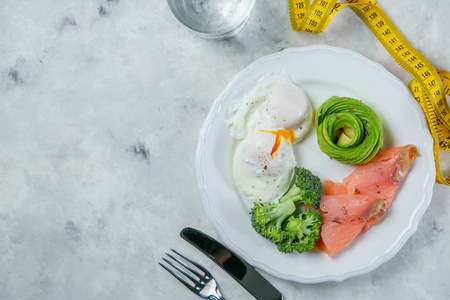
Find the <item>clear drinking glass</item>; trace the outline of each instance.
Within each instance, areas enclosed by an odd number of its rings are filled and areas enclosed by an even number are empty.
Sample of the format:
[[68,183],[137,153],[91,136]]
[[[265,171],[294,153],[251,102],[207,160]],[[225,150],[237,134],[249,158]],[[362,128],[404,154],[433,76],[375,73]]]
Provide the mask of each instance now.
[[168,4],[175,17],[185,26],[203,38],[216,39],[223,39],[231,37],[237,34],[244,28],[247,23],[256,0],[168,0]]

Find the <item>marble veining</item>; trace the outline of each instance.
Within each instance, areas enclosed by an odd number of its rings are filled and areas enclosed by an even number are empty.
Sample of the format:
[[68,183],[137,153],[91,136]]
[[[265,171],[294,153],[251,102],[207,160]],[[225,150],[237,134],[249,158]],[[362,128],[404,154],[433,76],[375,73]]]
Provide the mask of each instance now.
[[[2,0],[0,6],[0,222],[0,299],[198,299],[156,264],[170,247],[183,251],[209,268],[217,278],[226,299],[253,299],[249,294],[220,269],[179,237],[179,231],[186,226],[196,227],[217,238],[217,234],[206,217],[197,187],[195,160],[198,133],[213,101],[235,74],[260,57],[288,48],[322,44],[351,49],[381,64],[406,84],[412,79],[390,56],[353,11],[344,8],[320,36],[291,31],[286,1],[258,0],[247,27],[236,37],[221,41],[205,40],[195,36],[176,21],[165,1],[123,0],[62,1],[50,0],[23,1]],[[345,281],[306,285],[289,282],[261,273],[289,299],[447,299],[450,292],[448,277],[450,262],[447,252],[450,247],[450,187],[435,185],[432,202],[414,234],[396,256],[372,272]],[[450,70],[450,41],[448,37],[450,1],[378,0],[380,5],[412,44],[438,68]]]

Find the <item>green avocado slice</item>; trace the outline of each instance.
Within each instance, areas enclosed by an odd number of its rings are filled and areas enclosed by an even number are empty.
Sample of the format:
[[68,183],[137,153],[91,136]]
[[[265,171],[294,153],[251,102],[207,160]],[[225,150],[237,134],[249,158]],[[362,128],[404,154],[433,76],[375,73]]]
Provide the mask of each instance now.
[[381,121],[376,113],[368,106],[364,104],[359,100],[347,97],[338,97],[334,96],[323,103],[317,110],[315,118],[315,122],[318,144],[321,150],[332,158],[343,163],[357,165],[366,163],[370,161],[382,147],[383,143],[383,133]]

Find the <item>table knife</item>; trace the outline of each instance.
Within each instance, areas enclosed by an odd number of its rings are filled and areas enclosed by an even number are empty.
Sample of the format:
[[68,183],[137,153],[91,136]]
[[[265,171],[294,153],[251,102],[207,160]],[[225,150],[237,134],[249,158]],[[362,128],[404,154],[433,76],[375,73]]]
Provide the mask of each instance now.
[[258,300],[279,300],[283,299],[281,293],[273,286],[250,265],[222,244],[199,230],[193,228],[187,227],[180,232],[180,236],[197,248],[217,264],[236,280],[241,285]]

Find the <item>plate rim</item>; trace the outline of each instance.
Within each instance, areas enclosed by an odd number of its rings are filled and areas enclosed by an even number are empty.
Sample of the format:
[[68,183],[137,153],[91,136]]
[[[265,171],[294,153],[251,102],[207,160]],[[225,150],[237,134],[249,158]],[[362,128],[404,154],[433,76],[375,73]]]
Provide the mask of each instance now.
[[[263,56],[253,62],[233,76],[233,77],[214,100],[200,130],[196,152],[195,162],[198,184],[198,188],[201,195],[204,208],[208,218],[220,237],[230,249],[243,258],[253,266],[258,268],[276,277],[286,280],[303,283],[316,283],[333,281],[340,282],[350,278],[368,273],[374,270],[395,256],[410,238],[417,230],[419,223],[432,200],[433,190],[435,182],[430,174],[435,174],[436,170],[433,168],[424,180],[424,187],[426,187],[425,198],[422,205],[416,210],[409,223],[409,228],[405,228],[404,234],[399,238],[395,244],[382,255],[377,256],[370,265],[364,268],[347,272],[337,275],[325,275],[312,278],[306,278],[295,275],[284,274],[262,263],[253,260],[247,253],[232,242],[225,233],[221,225],[216,221],[206,193],[206,179],[203,172],[204,166],[202,157],[206,150],[206,140],[211,128],[214,117],[223,107],[221,101],[228,88],[233,85],[242,77],[253,70],[260,64],[273,59],[293,53],[303,53],[312,51],[323,50],[329,51],[338,54],[346,54],[358,59],[367,64],[377,69],[392,80],[402,88],[407,94],[411,95],[405,84],[390,72],[382,65],[354,51],[348,49],[325,45],[310,45],[312,46],[286,48],[278,52]],[[426,120],[420,107],[416,101],[412,101],[411,105],[418,109],[421,126],[424,130],[424,137],[432,148],[434,141],[428,129]],[[433,161],[432,167],[435,167],[434,162],[434,157],[430,157]]]

